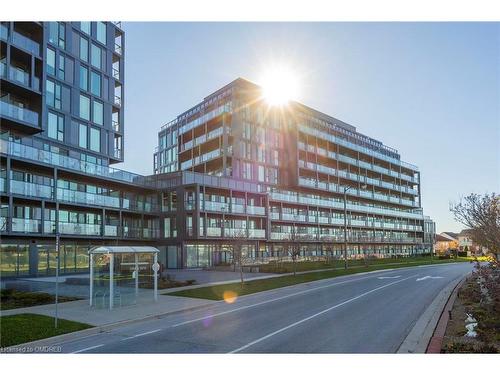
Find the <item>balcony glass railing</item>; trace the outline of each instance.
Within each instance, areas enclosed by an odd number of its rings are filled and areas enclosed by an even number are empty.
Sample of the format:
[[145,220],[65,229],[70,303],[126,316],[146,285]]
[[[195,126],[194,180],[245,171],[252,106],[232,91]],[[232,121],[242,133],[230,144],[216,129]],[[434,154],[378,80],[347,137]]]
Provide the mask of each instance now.
[[73,203],[79,203],[87,205],[105,206],[107,207],[120,208],[120,198],[116,197],[109,196],[96,194],[77,191],[67,189],[57,188],[57,199],[63,201]]
[[53,199],[53,187],[48,185],[44,185],[33,183],[26,182],[22,181],[12,180],[10,182],[10,189],[12,194],[42,198]]
[[9,78],[14,81],[20,83],[25,86],[30,86],[30,74],[27,72],[19,68],[13,67],[15,66],[10,66],[9,73]]
[[222,228],[218,227],[207,227],[206,230],[206,235],[209,237],[221,237],[222,233]]
[[265,216],[265,207],[260,206],[256,206],[248,205],[246,209],[248,214]]
[[37,56],[40,56],[40,45],[36,42],[29,38],[15,31],[12,34],[12,41],[15,45],[24,49]]
[[[294,203],[309,205],[313,205],[331,208],[343,209],[343,202],[331,199],[292,194],[287,194],[280,192],[270,192],[270,199]],[[422,212],[413,212],[374,207],[360,204],[351,204],[347,204],[348,209],[357,212],[373,213],[377,214],[409,218],[422,219],[423,217]],[[303,185],[301,180],[298,185]],[[351,192],[352,191],[348,191],[349,196]]]
[[14,156],[36,161],[51,165],[55,165],[64,168],[84,173],[90,175],[126,182],[149,186],[153,184],[140,175],[118,169],[82,161],[81,160],[65,156],[18,143],[4,140],[0,140],[0,152]]
[[97,236],[101,235],[101,224],[87,224],[81,223],[59,222],[59,232],[62,234],[74,235]]
[[20,107],[4,101],[0,101],[0,113],[4,116],[9,117],[16,120],[19,120],[34,126],[39,126],[39,120],[38,122],[39,117],[38,113],[28,109]]
[[333,143],[342,145],[353,150],[358,151],[363,153],[389,162],[415,171],[419,171],[417,167],[411,164],[404,162],[400,160],[381,153],[369,148],[358,145],[336,136],[302,124],[299,125],[299,130],[307,134],[324,139]]
[[224,228],[224,236],[227,237],[246,238],[248,237],[248,234],[247,229],[241,228]]
[[209,112],[189,122],[181,127],[178,134],[180,135],[206,122],[212,119],[225,113],[231,112],[231,103],[225,103],[224,105],[220,106]]
[[266,237],[266,233],[265,229],[250,229],[249,228],[248,233],[249,238],[256,238],[263,239]]
[[105,225],[104,228],[104,236],[117,237],[119,234],[119,228],[118,226],[110,225]]
[[41,231],[41,220],[34,219],[16,218],[12,218],[12,232],[33,233],[40,233]]

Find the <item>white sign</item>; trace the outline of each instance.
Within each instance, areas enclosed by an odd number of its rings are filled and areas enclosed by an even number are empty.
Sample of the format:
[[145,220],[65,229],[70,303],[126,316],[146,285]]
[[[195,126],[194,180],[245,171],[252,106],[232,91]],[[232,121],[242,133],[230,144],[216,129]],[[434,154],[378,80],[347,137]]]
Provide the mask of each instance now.
[[428,279],[439,279],[444,277],[438,276],[426,276],[424,277],[415,279],[417,280],[415,281],[420,281]]
[[152,266],[152,268],[154,272],[158,272],[160,268],[160,267],[159,263],[154,263]]

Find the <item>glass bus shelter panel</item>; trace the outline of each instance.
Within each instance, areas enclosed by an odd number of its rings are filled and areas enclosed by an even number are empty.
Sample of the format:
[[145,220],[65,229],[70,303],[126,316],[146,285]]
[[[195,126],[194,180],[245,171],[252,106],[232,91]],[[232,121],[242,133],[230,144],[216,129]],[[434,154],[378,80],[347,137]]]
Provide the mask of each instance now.
[[110,254],[95,254],[93,257],[93,278],[91,281],[93,284],[93,300],[92,306],[99,308],[109,308],[109,293],[110,285],[109,281],[110,277]]

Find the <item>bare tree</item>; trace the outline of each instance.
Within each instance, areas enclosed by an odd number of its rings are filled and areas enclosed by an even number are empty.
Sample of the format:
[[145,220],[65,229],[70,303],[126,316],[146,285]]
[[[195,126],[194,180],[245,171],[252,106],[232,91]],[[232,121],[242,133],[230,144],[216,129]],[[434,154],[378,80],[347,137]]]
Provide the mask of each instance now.
[[461,199],[459,203],[450,205],[450,211],[454,214],[455,220],[466,226],[470,230],[473,241],[482,246],[488,248],[498,261],[500,258],[500,196],[494,193],[482,195],[472,193],[468,196]]
[[286,246],[287,255],[291,257],[293,266],[293,274],[295,277],[296,273],[296,261],[298,257],[300,254],[300,243],[298,242],[298,238],[295,227],[294,226],[290,236],[290,239]]
[[234,232],[232,236],[234,239],[232,249],[233,261],[234,265],[234,269],[236,272],[236,265],[239,266],[241,286],[243,288],[244,281],[243,270],[243,263],[245,257],[243,253],[243,248],[248,242],[248,238],[246,229],[242,228],[239,230]]

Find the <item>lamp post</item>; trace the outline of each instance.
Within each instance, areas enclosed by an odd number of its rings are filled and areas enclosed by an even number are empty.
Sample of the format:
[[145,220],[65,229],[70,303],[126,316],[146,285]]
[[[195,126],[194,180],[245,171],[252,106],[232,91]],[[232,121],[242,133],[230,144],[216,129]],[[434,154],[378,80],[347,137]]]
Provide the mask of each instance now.
[[58,327],[58,290],[59,278],[60,256],[60,237],[59,232],[57,229],[56,240],[56,278],[55,299],[55,318],[54,322],[55,328],[56,330]]
[[[344,195],[344,269],[348,269],[347,256],[347,210],[346,206],[347,198],[347,191],[349,191],[352,187],[353,186],[344,187],[343,193]],[[366,184],[361,186],[361,188],[365,189],[367,185]]]

